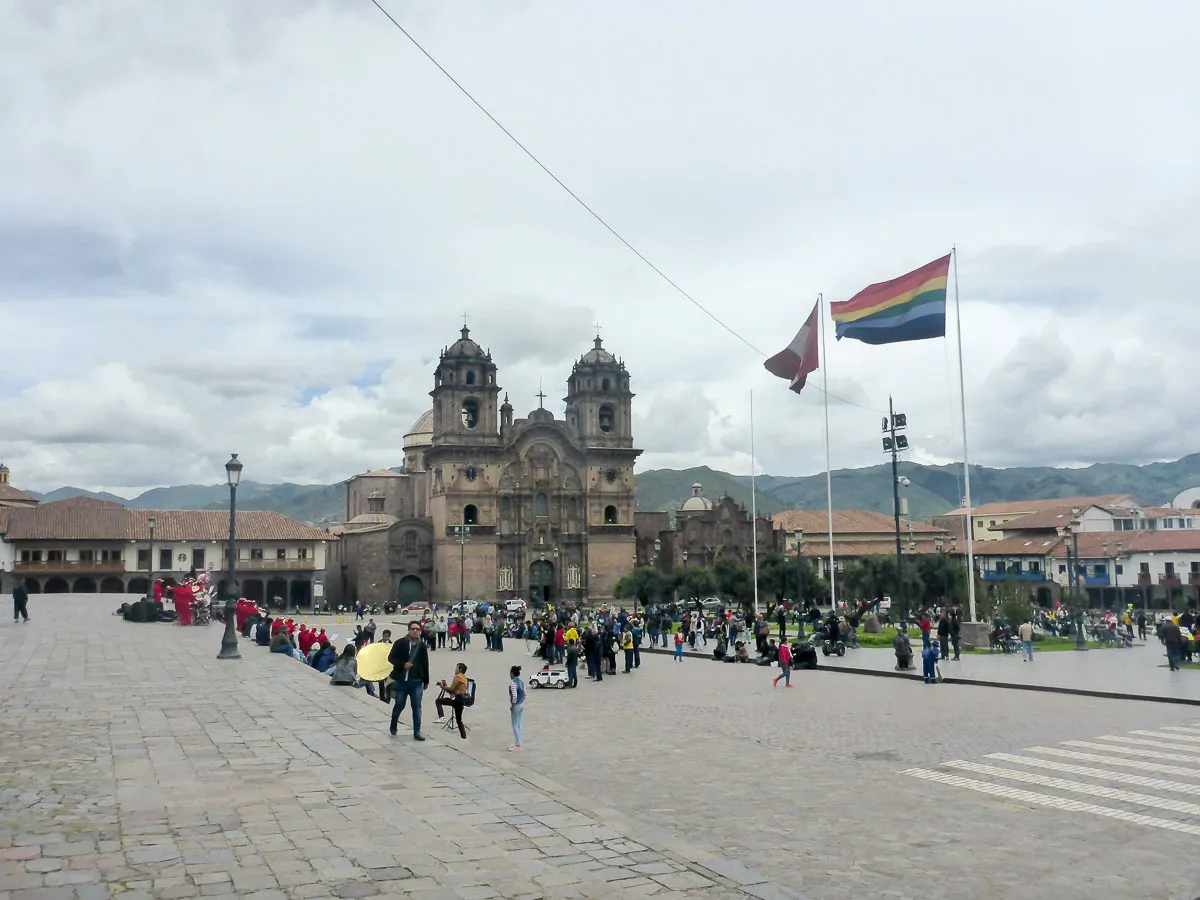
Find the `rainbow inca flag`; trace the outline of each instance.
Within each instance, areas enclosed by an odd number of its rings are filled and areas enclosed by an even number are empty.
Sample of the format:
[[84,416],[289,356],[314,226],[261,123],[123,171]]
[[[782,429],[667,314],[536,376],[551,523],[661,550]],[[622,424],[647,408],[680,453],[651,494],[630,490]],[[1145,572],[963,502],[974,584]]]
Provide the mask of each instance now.
[[830,303],[830,309],[838,340],[846,337],[877,345],[945,336],[946,293],[950,254],[903,276],[867,287],[849,300]]

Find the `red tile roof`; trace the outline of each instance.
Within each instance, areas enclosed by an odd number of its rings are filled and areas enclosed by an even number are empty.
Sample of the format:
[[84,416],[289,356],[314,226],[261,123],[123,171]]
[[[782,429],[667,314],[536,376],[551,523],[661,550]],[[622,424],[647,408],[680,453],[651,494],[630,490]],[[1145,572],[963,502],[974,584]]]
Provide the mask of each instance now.
[[978,557],[1001,556],[1037,556],[1042,557],[1050,555],[1051,551],[1062,540],[1056,535],[1039,535],[1032,536],[1016,536],[998,540],[979,540],[974,542],[974,554]]
[[[1116,544],[1121,543],[1121,554],[1155,552],[1200,552],[1200,529],[1171,529],[1173,530],[1104,532],[1084,532],[1077,535],[1080,558],[1100,558],[1117,555]],[[1051,556],[1066,557],[1066,539],[1057,544]]]
[[[895,527],[893,516],[875,512],[859,510],[833,510],[833,534],[893,534]],[[805,534],[828,534],[828,515],[826,510],[793,509],[776,514],[772,518],[775,529],[789,533],[802,529]],[[910,528],[916,534],[949,534],[928,524],[901,519],[901,529],[906,536]]]
[[0,502],[9,501],[18,502],[33,503],[37,502],[36,498],[16,488],[10,484],[4,483],[0,483]]
[[[887,556],[895,554],[896,546],[893,540],[869,540],[865,541],[845,540],[835,540],[833,544],[833,553],[835,558],[858,558],[866,556]],[[930,537],[916,537],[915,548],[911,548],[906,536],[902,541],[903,554],[931,554],[938,552],[934,539]],[[829,558],[829,543],[818,540],[809,541],[805,540],[801,542],[800,550],[803,556],[811,558]]]
[[[113,502],[82,497],[43,504],[37,507],[8,509],[7,541],[50,540],[149,540],[149,517],[156,518],[155,540],[170,541],[220,541],[228,539],[229,517],[227,511],[195,510],[132,510]],[[237,539],[251,541],[321,541],[336,540],[334,536],[276,512],[247,510],[236,513]]]

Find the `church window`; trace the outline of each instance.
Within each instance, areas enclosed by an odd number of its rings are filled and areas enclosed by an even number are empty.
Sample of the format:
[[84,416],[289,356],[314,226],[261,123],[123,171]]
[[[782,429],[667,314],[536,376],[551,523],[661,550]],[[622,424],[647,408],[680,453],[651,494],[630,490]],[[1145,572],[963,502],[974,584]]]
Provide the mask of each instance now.
[[612,406],[608,404],[604,404],[599,408],[598,415],[598,424],[601,431],[607,433],[612,431],[614,426],[614,410]]
[[408,532],[404,538],[404,547],[405,551],[411,553],[417,551],[417,538],[416,534],[412,532]]
[[476,376],[474,371],[467,371],[465,383],[468,385],[474,385]]
[[463,402],[461,414],[463,425],[468,429],[473,429],[478,425],[479,417],[479,409],[478,402],[472,398],[468,398]]
[[607,392],[611,389],[611,381],[607,378],[602,379],[601,387],[602,391]]
[[618,524],[618,511],[616,505],[609,505],[605,507],[604,514],[604,524],[609,525]]
[[474,525],[478,524],[478,508],[473,504],[469,504],[464,507],[463,514],[463,525]]
[[511,515],[511,500],[507,495],[500,498],[500,512],[503,517],[507,517]]
[[548,517],[549,513],[549,499],[547,494],[539,492],[534,499],[534,513],[535,517]]

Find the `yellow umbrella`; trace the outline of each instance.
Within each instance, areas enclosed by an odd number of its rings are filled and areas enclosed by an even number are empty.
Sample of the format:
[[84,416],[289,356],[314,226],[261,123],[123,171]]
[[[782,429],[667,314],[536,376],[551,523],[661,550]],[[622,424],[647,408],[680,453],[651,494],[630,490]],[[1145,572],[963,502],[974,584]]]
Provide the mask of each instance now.
[[368,681],[383,681],[392,673],[392,665],[387,661],[392,645],[383,643],[365,645],[357,654],[357,669],[359,678]]

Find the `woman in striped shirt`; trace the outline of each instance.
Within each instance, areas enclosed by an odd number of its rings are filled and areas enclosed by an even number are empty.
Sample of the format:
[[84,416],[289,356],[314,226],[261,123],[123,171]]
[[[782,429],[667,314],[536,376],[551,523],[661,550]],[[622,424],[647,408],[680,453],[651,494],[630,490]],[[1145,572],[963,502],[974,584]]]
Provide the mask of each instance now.
[[522,719],[525,697],[525,686],[521,678],[521,666],[512,666],[510,670],[511,679],[509,685],[510,713],[515,744],[509,747],[509,751],[522,751]]

